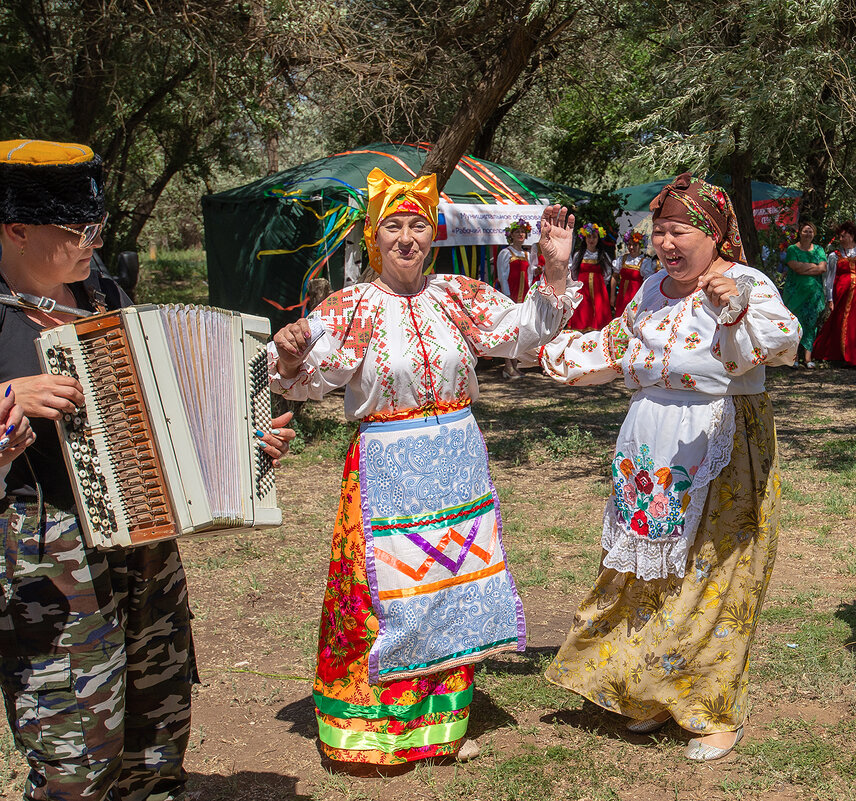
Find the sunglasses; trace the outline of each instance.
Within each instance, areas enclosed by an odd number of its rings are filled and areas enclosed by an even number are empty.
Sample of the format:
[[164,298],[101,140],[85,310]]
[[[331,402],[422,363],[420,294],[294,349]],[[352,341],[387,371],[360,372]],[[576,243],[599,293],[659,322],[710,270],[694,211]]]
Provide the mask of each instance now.
[[51,224],[52,226],[76,235],[80,237],[78,247],[82,249],[92,246],[106,225],[109,214],[105,213],[104,218],[99,223],[92,223],[72,228],[61,224]]

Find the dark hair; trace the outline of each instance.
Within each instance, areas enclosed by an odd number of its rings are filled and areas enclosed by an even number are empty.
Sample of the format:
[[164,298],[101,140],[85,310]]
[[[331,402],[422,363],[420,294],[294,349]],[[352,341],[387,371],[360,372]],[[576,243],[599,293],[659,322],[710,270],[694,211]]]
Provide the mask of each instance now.
[[842,233],[847,232],[856,240],[856,223],[852,220],[847,220],[837,226],[835,230],[835,236],[840,237]]

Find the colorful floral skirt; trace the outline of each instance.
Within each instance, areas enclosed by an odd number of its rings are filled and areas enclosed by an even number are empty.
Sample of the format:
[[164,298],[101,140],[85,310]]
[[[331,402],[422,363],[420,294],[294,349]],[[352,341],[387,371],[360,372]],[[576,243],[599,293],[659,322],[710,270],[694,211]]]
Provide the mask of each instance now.
[[746,717],[749,651],[775,558],[778,536],[780,484],[774,423],[768,395],[735,396],[736,428],[731,461],[708,486],[708,497],[694,544],[689,552],[685,577],[640,581],[632,574],[603,568],[590,592],[580,604],[567,639],[545,674],[548,680],[578,693],[602,707],[637,720],[646,719],[666,710],[683,729],[703,733],[736,730]]
[[[432,532],[410,533],[408,541],[418,541],[423,549],[418,572],[401,565],[405,582],[408,575],[417,583],[406,591],[378,593],[379,556],[397,565],[388,552],[395,537],[385,534],[365,509],[374,508],[372,498],[390,487],[361,486],[361,479],[388,464],[399,467],[412,461],[400,451],[384,455],[368,449],[361,466],[360,452],[363,436],[357,435],[351,445],[345,463],[341,500],[335,527],[327,586],[323,604],[314,695],[322,752],[333,760],[387,765],[456,753],[466,734],[473,689],[474,662],[495,651],[524,647],[517,639],[518,627],[525,625],[497,532],[501,527],[498,504],[483,526],[494,545],[488,547],[471,532],[453,564],[450,556],[460,539],[454,527],[436,553],[427,539]],[[482,597],[488,601],[478,623],[492,634],[481,644],[472,628],[459,629]],[[448,593],[465,597],[466,607],[457,612],[437,597],[438,585],[452,585]],[[441,659],[421,659],[414,669],[412,654],[426,655],[428,647],[439,645],[451,652]],[[464,532],[477,528],[478,512],[461,505]],[[390,654],[405,654],[404,670],[411,675],[390,675]],[[485,447],[477,428],[478,444],[469,443],[471,454]],[[456,574],[437,582],[437,570],[448,569]],[[488,569],[483,562],[492,547],[494,556]],[[450,665],[433,673],[431,666],[444,662]],[[388,596],[403,596],[403,602],[388,603]],[[496,588],[507,574],[504,594]],[[392,637],[393,649],[381,645]],[[483,569],[473,571],[470,559]],[[459,635],[466,648],[457,647]],[[425,459],[429,448],[418,451]],[[478,581],[468,580],[489,573]],[[370,556],[367,569],[367,540]]]

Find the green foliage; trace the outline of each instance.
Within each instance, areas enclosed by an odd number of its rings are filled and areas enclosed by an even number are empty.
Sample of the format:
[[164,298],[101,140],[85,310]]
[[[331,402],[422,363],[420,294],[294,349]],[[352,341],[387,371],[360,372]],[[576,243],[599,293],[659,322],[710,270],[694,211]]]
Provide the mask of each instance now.
[[169,251],[161,253],[153,261],[143,255],[140,261],[140,278],[137,288],[136,299],[137,303],[187,303],[208,304],[207,273],[204,250],[190,250],[188,251]]
[[578,426],[573,425],[568,428],[566,433],[562,434],[547,428],[542,428],[544,444],[550,457],[555,460],[562,460],[584,454],[593,453],[597,447],[591,432],[580,430]]

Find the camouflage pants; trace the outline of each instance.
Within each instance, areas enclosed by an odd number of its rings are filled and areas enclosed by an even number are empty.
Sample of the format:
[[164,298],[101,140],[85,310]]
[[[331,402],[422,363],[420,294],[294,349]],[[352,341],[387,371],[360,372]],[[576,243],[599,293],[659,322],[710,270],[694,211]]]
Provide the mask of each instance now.
[[0,521],[0,654],[3,663],[0,678],[8,718],[17,746],[26,757],[31,769],[24,791],[25,800],[90,801],[161,801],[182,798],[186,776],[182,765],[190,728],[190,689],[194,669],[185,578],[176,543],[171,542],[118,551],[97,551],[84,546],[75,516],[48,506],[41,514],[38,504],[13,504]]

